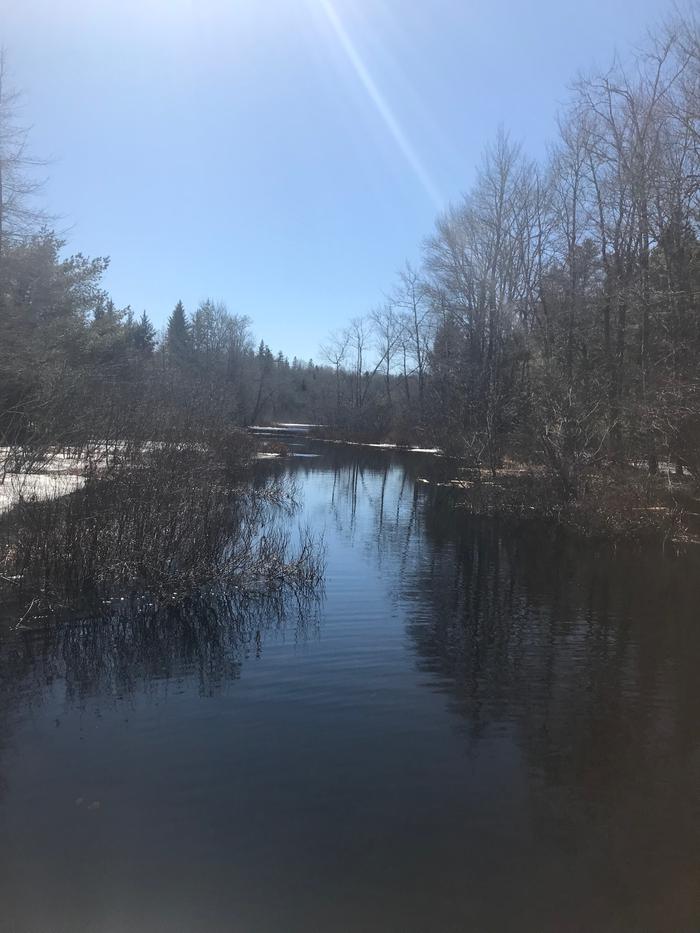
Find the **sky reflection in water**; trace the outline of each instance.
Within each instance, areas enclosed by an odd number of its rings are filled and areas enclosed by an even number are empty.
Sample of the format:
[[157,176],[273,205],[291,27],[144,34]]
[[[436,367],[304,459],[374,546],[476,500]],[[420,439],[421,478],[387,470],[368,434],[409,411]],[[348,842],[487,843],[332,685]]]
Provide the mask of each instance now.
[[318,446],[321,456],[261,465],[261,469],[293,471],[303,498],[303,519],[326,535],[327,575],[321,605],[269,607],[223,615],[193,604],[186,613],[131,614],[129,609],[111,621],[75,622],[44,632],[5,633],[0,643],[0,931],[242,931],[611,930],[692,930],[700,926],[700,657],[698,559],[649,549],[616,549],[575,541],[541,528],[520,529],[459,514],[449,490],[414,480],[439,476],[446,464],[432,457]]

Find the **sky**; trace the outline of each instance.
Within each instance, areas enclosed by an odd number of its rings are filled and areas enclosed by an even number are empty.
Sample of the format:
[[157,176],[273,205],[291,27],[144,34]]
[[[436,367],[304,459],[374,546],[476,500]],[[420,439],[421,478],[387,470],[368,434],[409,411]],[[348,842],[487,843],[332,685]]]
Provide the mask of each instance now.
[[616,50],[624,55],[670,8],[657,0],[251,0],[0,0],[0,43],[6,48],[13,84],[24,91],[24,121],[32,126],[32,151],[51,160],[44,197],[72,251],[112,258],[105,283],[117,305],[146,311],[160,328],[179,298],[190,312],[206,297],[225,301],[230,311],[251,317],[255,336],[291,357],[319,359],[319,347],[328,333],[381,303],[406,259],[415,262],[440,210],[470,187],[483,148],[503,126],[534,157],[541,156],[556,130],[556,115],[577,72],[608,64]]

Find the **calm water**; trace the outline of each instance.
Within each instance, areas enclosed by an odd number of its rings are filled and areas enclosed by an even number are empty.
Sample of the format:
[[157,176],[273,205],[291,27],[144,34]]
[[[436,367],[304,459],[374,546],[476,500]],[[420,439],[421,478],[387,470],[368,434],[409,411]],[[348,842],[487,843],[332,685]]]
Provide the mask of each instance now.
[[48,632],[4,633],[0,639],[0,930],[16,933],[227,933],[499,931],[698,931],[700,923],[700,560],[693,555],[601,548],[548,533],[477,521],[456,511],[448,489],[415,480],[436,477],[444,467],[436,459],[320,446],[321,456],[267,466],[296,474],[303,506],[302,520],[325,532],[328,572],[321,604],[276,611],[269,607],[227,620],[195,607],[182,616],[117,614],[111,621],[76,622]]

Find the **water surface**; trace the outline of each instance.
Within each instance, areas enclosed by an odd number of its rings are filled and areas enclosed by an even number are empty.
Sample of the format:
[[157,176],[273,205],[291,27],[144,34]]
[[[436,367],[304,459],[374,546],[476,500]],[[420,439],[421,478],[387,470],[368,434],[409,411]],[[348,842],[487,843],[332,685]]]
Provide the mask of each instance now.
[[434,457],[318,445],[298,450],[319,455],[259,466],[296,475],[305,521],[326,535],[326,587],[318,605],[260,607],[228,617],[196,607],[152,615],[128,603],[109,620],[77,620],[46,630],[3,632],[0,641],[0,930],[18,933],[230,933],[492,931],[691,931],[700,929],[700,561],[659,548],[613,548],[571,540],[551,530],[476,520],[460,511],[450,490],[436,484],[446,466]]

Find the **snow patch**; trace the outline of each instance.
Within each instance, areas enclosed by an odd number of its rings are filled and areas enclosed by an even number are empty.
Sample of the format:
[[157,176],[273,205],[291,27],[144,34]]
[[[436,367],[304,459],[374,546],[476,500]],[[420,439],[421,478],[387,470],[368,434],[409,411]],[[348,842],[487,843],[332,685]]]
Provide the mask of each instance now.
[[21,501],[41,501],[58,498],[73,492],[82,487],[85,481],[84,477],[79,475],[62,474],[52,471],[47,473],[17,474],[8,474],[4,481],[0,481],[0,513],[11,509]]

